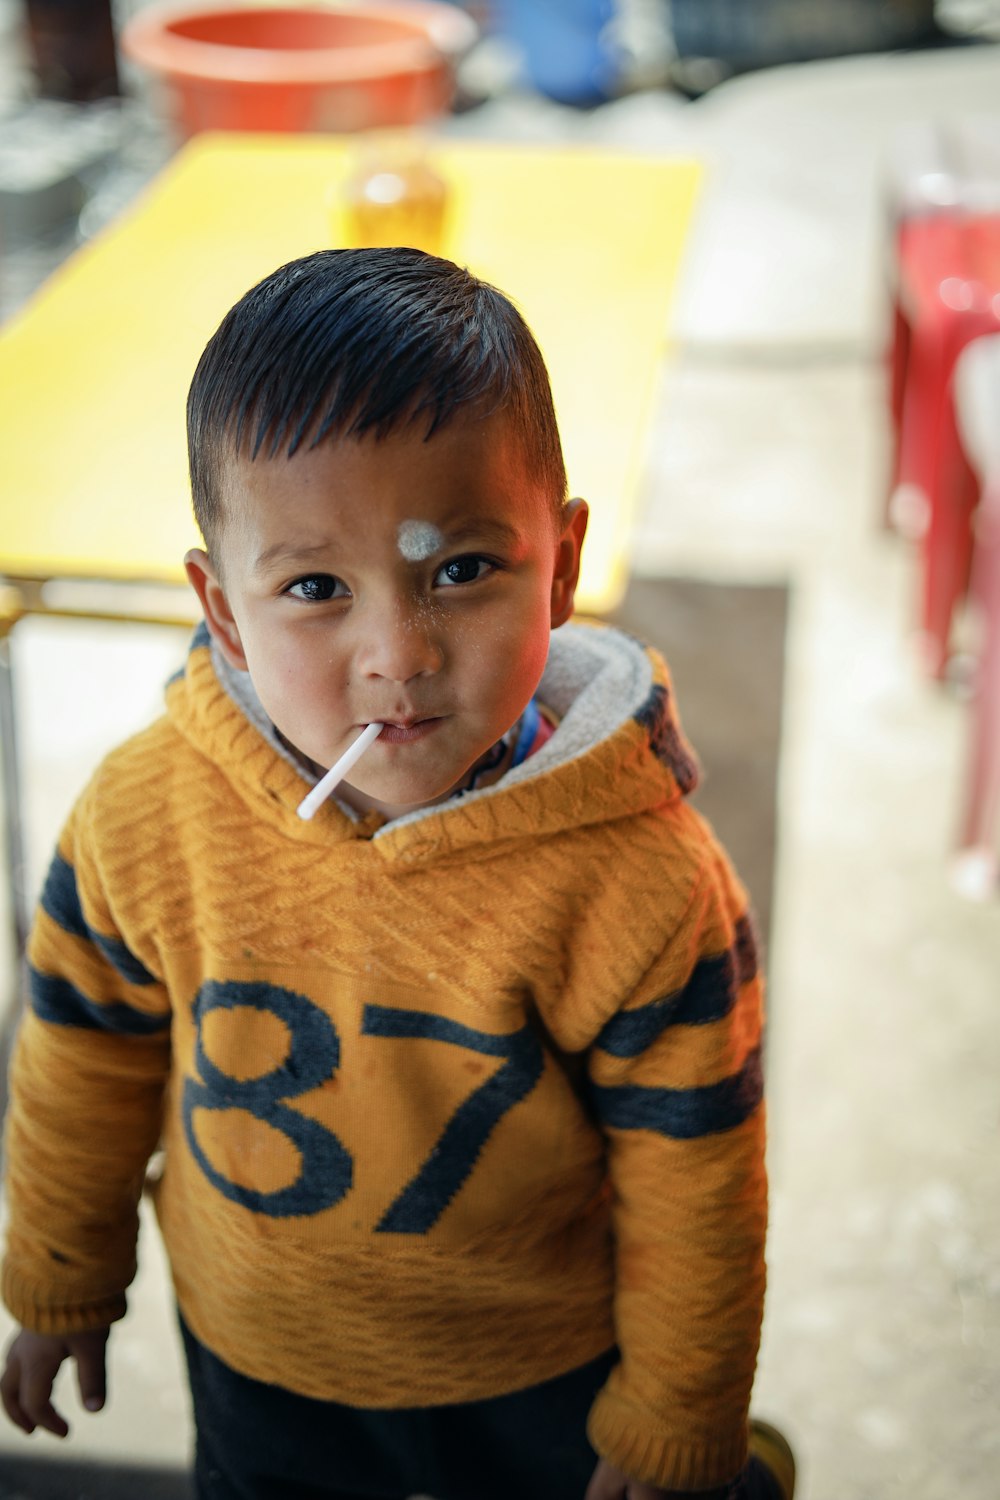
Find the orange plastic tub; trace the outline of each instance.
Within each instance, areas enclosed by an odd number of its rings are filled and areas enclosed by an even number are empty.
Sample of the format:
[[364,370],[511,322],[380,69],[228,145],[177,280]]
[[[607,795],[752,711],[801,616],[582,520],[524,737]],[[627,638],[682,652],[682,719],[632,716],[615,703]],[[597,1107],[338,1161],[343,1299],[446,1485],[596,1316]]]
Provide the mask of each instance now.
[[447,112],[454,97],[455,64],[477,37],[477,26],[462,9],[432,0],[397,0],[393,3],[341,5],[259,5],[153,4],[134,14],[121,30],[121,52],[153,77],[159,87],[165,114],[182,140],[202,130],[353,132],[370,128],[412,125]]

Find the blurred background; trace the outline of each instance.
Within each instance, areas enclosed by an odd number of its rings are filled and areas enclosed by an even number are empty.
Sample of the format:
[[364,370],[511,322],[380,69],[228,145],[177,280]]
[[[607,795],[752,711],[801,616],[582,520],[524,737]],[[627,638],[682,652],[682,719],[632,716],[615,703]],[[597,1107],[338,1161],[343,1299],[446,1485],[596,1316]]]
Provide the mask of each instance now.
[[[483,0],[461,12],[474,24],[449,55],[449,97],[420,120],[426,154],[474,142],[698,164],[701,185],[662,272],[672,279],[638,477],[620,541],[625,570],[599,611],[650,637],[670,658],[685,726],[704,763],[700,804],[732,851],[753,898],[768,958],[772,1213],[770,1294],[754,1409],[786,1429],[800,1457],[802,1500],[995,1500],[1000,1459],[1000,900],[996,880],[1000,723],[998,500],[1000,394],[1000,4],[971,0]],[[0,0],[0,367],[14,392],[18,343],[70,266],[110,245],[185,150],[192,126],[153,67],[125,54],[125,33],[155,8],[121,0]],[[188,625],[100,619],[101,603],[70,617],[26,591],[4,544],[33,502],[11,482],[0,487],[0,571],[19,775],[16,809],[7,777],[8,864],[19,861],[32,900],[71,800],[105,751],[161,711],[162,685],[184,655]],[[190,1431],[167,1273],[149,1224],[129,1316],[113,1340],[109,1410],[77,1421],[66,1445],[0,1428],[0,1500],[183,1494]],[[15,917],[8,881],[0,1011],[8,1044],[18,1008]],[[40,449],[59,440],[60,414],[37,399],[28,438]],[[559,181],[536,225],[539,246],[558,231]],[[608,375],[597,344],[588,373],[598,390]],[[624,251],[610,306],[634,275]],[[107,340],[118,337],[119,309],[108,300]]]

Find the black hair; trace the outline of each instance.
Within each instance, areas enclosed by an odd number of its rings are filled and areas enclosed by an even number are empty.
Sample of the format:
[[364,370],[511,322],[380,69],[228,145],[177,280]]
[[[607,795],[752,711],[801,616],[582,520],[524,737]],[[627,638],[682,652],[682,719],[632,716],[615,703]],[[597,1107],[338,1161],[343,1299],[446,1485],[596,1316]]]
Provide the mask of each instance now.
[[187,409],[189,460],[195,515],[210,550],[218,536],[222,519],[221,480],[226,460],[236,456],[292,456],[305,444],[312,448],[327,439],[374,435],[377,441],[411,422],[426,420],[426,440],[462,410],[503,411],[512,421],[530,471],[551,494],[553,509],[561,512],[567,493],[566,474],[547,371],[539,347],[519,311],[500,291],[448,260],[407,248],[326,250],[289,262],[255,285],[230,310],[202,353],[189,391]]

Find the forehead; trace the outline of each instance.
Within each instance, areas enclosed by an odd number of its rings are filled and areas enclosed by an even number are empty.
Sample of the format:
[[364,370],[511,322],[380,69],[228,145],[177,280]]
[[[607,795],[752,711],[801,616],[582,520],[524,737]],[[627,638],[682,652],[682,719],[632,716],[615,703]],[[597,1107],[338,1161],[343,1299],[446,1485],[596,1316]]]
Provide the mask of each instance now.
[[314,527],[324,519],[339,532],[372,531],[382,523],[411,551],[425,550],[433,529],[444,529],[477,514],[501,517],[527,532],[551,527],[556,504],[543,481],[531,471],[520,435],[503,412],[486,415],[472,414],[453,419],[428,438],[422,426],[411,423],[384,436],[330,437],[314,447],[268,457],[230,456],[224,464],[221,487],[227,529],[258,535]]

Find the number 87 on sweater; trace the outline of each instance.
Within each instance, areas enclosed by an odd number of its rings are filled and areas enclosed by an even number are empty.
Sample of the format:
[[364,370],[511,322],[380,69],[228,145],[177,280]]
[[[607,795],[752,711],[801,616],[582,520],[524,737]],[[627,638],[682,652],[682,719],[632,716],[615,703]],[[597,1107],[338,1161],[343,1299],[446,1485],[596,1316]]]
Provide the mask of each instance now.
[[[331,1016],[304,995],[266,982],[208,981],[200,988],[193,1007],[196,1030],[194,1061],[198,1076],[184,1079],[183,1118],[187,1144],[207,1181],[230,1201],[268,1217],[311,1216],[338,1205],[357,1187],[355,1160],[332,1127],[304,1110],[305,1096],[336,1088],[341,1079],[341,1040]],[[418,1169],[390,1196],[373,1227],[381,1233],[424,1234],[433,1227],[469,1177],[489,1137],[508,1112],[532,1093],[544,1070],[544,1054],[537,1036],[526,1026],[507,1034],[488,1033],[431,1012],[368,1004],[361,1011],[360,1036],[387,1041],[428,1041],[442,1043],[442,1077],[473,1057],[500,1060],[501,1066],[465,1095],[450,1114]],[[367,1108],[371,1115],[392,1103],[375,1081]],[[277,1052],[283,1060],[261,1072],[261,1058],[273,1059]],[[386,1123],[373,1118],[370,1132],[376,1136]]]

